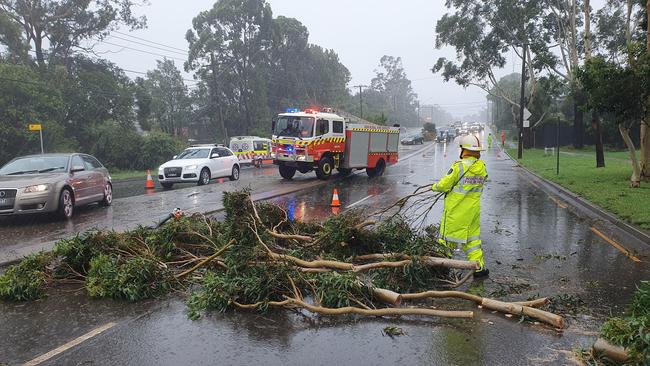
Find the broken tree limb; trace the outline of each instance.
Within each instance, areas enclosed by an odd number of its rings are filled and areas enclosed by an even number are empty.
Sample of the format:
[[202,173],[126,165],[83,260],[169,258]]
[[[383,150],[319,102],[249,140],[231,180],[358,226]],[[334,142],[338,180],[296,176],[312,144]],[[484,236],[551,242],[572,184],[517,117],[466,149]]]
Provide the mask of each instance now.
[[350,306],[338,308],[329,308],[310,304],[298,299],[286,297],[285,301],[278,301],[260,302],[252,304],[242,304],[235,301],[230,302],[235,306],[242,309],[256,309],[263,305],[281,307],[302,308],[314,313],[325,315],[338,315],[355,314],[365,316],[392,316],[413,315],[452,318],[473,318],[474,314],[472,311],[451,311],[422,308],[389,308],[371,309],[354,307]]
[[485,298],[480,296],[458,291],[428,291],[424,292],[411,294],[402,294],[402,299],[407,300],[430,298],[459,298],[472,301],[487,309],[493,310],[508,314],[519,315],[525,315],[551,325],[557,328],[565,328],[565,322],[563,317],[552,313],[515,303],[511,303]]
[[[289,255],[279,254],[271,250],[267,244],[262,240],[257,231],[256,224],[252,222],[255,227],[251,227],[252,232],[254,233],[258,241],[264,248],[271,259],[278,261],[290,262],[302,268],[338,270],[358,272],[362,272],[368,270],[378,268],[391,268],[402,267],[411,264],[413,260],[406,260],[398,262],[379,262],[356,266],[352,263],[328,260],[320,260],[308,261]],[[469,261],[463,261],[443,258],[429,257],[418,257],[420,262],[431,266],[462,269],[479,269],[479,262]]]
[[193,267],[188,270],[183,272],[176,276],[176,280],[180,280],[199,269],[218,257],[230,247],[235,241],[233,238],[230,242],[210,256],[205,259],[197,264]]
[[366,316],[389,316],[412,315],[453,318],[473,318],[474,315],[472,311],[450,311],[421,308],[391,308],[369,309],[365,309],[354,307],[328,308],[320,306],[317,306],[292,298],[288,299],[292,304],[305,309],[311,312],[326,315],[335,315],[356,314]]
[[[422,263],[437,267],[453,268],[458,269],[469,269],[476,270],[480,268],[479,262],[473,261],[467,261],[436,257],[426,256],[417,257],[417,260]],[[389,259],[413,260],[413,258],[407,255],[396,253],[388,253],[384,254],[378,253],[380,254],[369,254],[355,257],[354,261],[380,260]]]
[[551,301],[547,298],[539,298],[541,299],[537,299],[529,301],[512,302],[512,303],[524,306],[533,307],[539,307],[547,304]]
[[606,357],[613,361],[621,364],[627,362],[630,357],[627,351],[623,347],[614,345],[610,343],[604,339],[598,338],[593,346],[593,350],[595,354],[601,355]]
[[377,288],[373,288],[372,290],[375,298],[382,302],[395,306],[401,305],[402,301],[402,296],[398,293],[389,290]]
[[309,236],[299,235],[295,235],[278,233],[274,231],[267,229],[266,231],[271,235],[276,238],[290,240],[295,240],[309,243],[313,241],[313,238]]

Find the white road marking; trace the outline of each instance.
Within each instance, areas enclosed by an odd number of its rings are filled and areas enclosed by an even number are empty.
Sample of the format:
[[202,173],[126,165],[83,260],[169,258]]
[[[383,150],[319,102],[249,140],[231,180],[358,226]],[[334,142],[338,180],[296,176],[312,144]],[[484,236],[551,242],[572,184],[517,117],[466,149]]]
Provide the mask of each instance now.
[[347,206],[346,208],[351,208],[375,196],[372,195],[370,195],[366,197]]
[[67,343],[23,364],[23,366],[35,366],[40,364],[78,345],[91,338],[96,336],[109,329],[115,326],[118,323],[110,322],[83,335]]

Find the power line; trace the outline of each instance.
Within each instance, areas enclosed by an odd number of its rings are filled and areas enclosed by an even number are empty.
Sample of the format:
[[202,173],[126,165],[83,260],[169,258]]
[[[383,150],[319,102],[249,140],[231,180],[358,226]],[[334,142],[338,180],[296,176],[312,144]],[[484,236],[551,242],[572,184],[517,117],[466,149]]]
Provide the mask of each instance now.
[[155,53],[135,48],[127,46],[117,44],[106,41],[102,41],[102,43],[115,46],[118,47],[148,54],[165,58],[167,58],[173,59],[184,62],[187,60],[180,58],[162,54]]
[[124,38],[117,36],[112,35],[109,37],[118,39],[124,41],[129,42],[147,47],[171,53],[178,54],[185,56],[189,55],[188,54],[187,52],[181,52],[167,49],[160,47],[149,45],[145,43],[132,40],[125,38]]
[[172,49],[180,51],[187,53],[187,50],[175,47],[152,41],[142,38],[125,33],[117,31],[113,31],[112,33],[116,33],[125,36],[140,40],[146,42]]

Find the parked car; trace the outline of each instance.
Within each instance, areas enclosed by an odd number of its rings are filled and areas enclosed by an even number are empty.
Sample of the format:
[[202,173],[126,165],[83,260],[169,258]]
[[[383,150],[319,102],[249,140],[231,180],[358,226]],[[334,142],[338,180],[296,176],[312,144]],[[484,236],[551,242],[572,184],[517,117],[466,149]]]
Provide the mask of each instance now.
[[224,146],[212,144],[206,145],[195,145],[188,148],[171,160],[161,165],[158,172],[158,179],[161,185],[165,188],[170,188],[176,183],[195,183],[198,185],[207,185],[211,179],[227,177],[232,181],[238,180],[240,173],[240,165],[238,159],[231,150]]
[[68,219],[72,217],[76,207],[97,202],[105,206],[111,205],[113,200],[112,181],[108,170],[94,157],[89,155],[76,153],[67,154],[50,154],[23,156],[13,159],[0,169],[0,215],[19,215],[37,213],[57,213],[60,217]]
[[401,142],[404,145],[408,145],[423,144],[424,142],[424,137],[421,135],[411,135],[413,136],[409,136],[402,139]]

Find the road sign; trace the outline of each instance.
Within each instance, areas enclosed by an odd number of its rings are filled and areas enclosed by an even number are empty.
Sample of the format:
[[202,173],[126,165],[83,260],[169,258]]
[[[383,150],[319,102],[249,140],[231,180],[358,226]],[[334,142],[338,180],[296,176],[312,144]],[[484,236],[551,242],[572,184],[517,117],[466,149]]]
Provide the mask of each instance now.
[[523,127],[525,128],[529,128],[530,126],[530,121],[527,119],[526,118],[523,122]]
[[[524,108],[524,112],[523,119],[525,121],[529,120],[529,119],[531,116],[532,115],[530,111],[526,108]],[[527,126],[526,126],[524,127],[529,127]]]
[[29,131],[38,131],[40,135],[40,141],[41,149],[41,153],[44,154],[43,138],[42,125],[40,124],[29,124],[28,127]]

